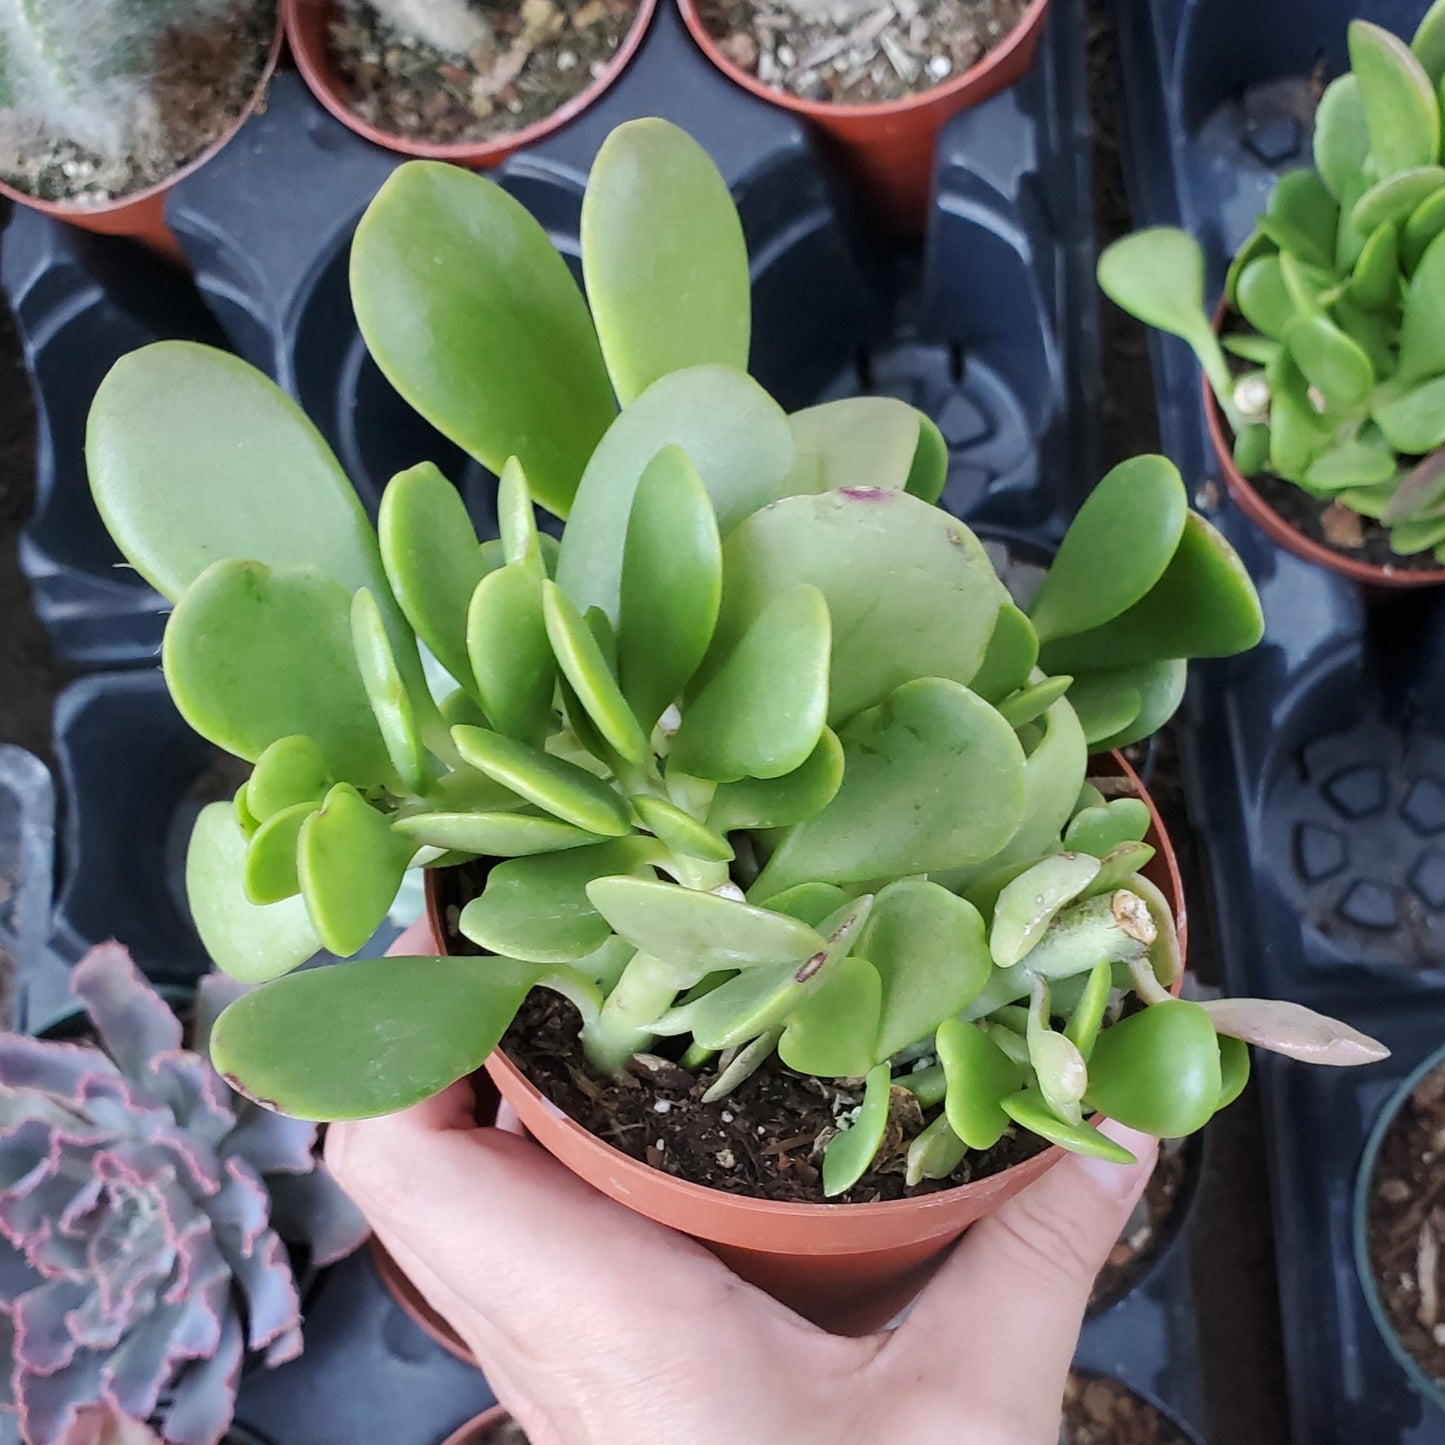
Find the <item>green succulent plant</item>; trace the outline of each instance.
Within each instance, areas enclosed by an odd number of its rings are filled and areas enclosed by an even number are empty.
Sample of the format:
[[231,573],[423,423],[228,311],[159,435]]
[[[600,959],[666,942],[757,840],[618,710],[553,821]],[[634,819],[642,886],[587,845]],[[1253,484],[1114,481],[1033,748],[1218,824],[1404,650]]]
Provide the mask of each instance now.
[[1116,303],[1151,326],[1183,337],[1194,349],[1234,435],[1234,459],[1246,477],[1269,471],[1320,499],[1331,500],[1385,525],[1397,555],[1429,552],[1445,562],[1445,236],[1445,166],[1442,162],[1441,88],[1445,78],[1445,0],[1435,0],[1409,44],[1366,20],[1352,21],[1348,34],[1351,68],[1326,88],[1314,123],[1314,166],[1281,175],[1252,234],[1232,260],[1225,285],[1226,319],[1218,336],[1204,308],[1204,262],[1198,243],[1184,231],[1157,227],[1112,244],[1099,258],[1099,284]]
[[[605,1075],[668,1039],[720,1099],[774,1054],[795,1071],[868,1080],[858,1120],[827,1148],[824,1186],[837,1195],[860,1177],[876,1152],[894,1086],[914,1092],[931,1117],[910,1153],[910,1178],[944,1177],[1015,1122],[1077,1150],[1123,1157],[1084,1117],[1093,1106],[1176,1133],[1196,1128],[1244,1082],[1243,1026],[1168,996],[1181,964],[1170,904],[1141,873],[1153,853],[1144,802],[1086,781],[1088,752],[1147,735],[1177,706],[1187,659],[1251,647],[1263,626],[1254,589],[1224,540],[1189,510],[1180,476],[1163,457],[1137,458],[1108,475],[1083,507],[1027,611],[1012,600],[974,534],[937,507],[947,455],[934,425],[900,401],[859,397],[786,415],[747,373],[750,283],[741,225],[721,177],[704,152],[676,127],[649,119],[616,130],[596,159],[581,216],[587,303],[536,221],[491,181],[439,164],[402,165],[360,222],[350,271],[356,315],[380,369],[423,416],[498,475],[499,539],[479,541],[454,488],[424,461],[389,483],[375,532],[317,432],[271,383],[232,357],[168,342],[123,359],[99,389],[87,449],[97,503],[131,564],[175,603],[162,656],[174,701],[198,732],[256,766],[235,800],[203,811],[191,842],[187,881],[196,924],[222,969],[262,986],[228,1010],[215,1034],[216,1057],[245,1090],[286,1110],[326,1120],[388,1112],[420,1100],[481,1065],[533,987],[556,989],[577,1006],[585,1055]],[[490,956],[365,959],[292,973],[320,947],[353,955],[384,918],[406,870],[477,858],[491,866],[457,926]],[[567,520],[559,546],[536,528],[535,502]],[[1290,1048],[1300,1024],[1252,1034]],[[1315,1020],[1344,1055],[1358,1037]]]

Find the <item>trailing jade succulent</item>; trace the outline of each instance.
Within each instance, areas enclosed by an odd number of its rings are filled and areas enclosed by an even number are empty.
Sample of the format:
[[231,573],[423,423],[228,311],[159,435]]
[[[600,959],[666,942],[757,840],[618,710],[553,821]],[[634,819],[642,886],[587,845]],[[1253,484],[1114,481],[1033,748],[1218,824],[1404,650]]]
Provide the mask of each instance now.
[[[1026,609],[1010,597],[976,536],[937,506],[948,459],[936,427],[913,408],[883,397],[837,401],[787,416],[747,373],[750,280],[740,224],[722,179],[700,147],[671,125],[646,119],[616,130],[597,156],[582,209],[582,261],[591,310],[539,225],[496,184],[457,169],[415,162],[395,171],[360,222],[350,261],[354,307],[371,353],[398,392],[498,477],[499,539],[479,542],[455,489],[424,461],[387,486],[375,532],[319,435],[275,386],[237,360],[187,344],[159,344],[122,361],[99,390],[87,445],[100,510],[131,563],[175,603],[162,654],[170,691],[192,727],[256,766],[236,798],[203,811],[191,843],[187,880],[196,923],[221,968],[262,986],[226,1011],[214,1043],[226,1072],[257,1097],[310,1118],[362,1117],[407,1106],[481,1065],[533,987],[555,989],[576,1004],[585,1055],[603,1076],[666,1042],[719,1100],[773,1056],[801,1073],[868,1081],[858,1120],[827,1147],[826,1192],[846,1192],[876,1154],[893,1085],[912,1090],[927,1112],[909,1158],[909,1179],[942,1178],[1017,1123],[1070,1148],[1124,1158],[1085,1118],[1093,1107],[1168,1134],[1195,1130],[1244,1083],[1246,1039],[1343,1063],[1372,1055],[1369,1041],[1297,1009],[1236,1002],[1227,1013],[1170,997],[1181,963],[1170,902],[1147,877],[1149,808],[1115,777],[1088,782],[1087,757],[1152,733],[1178,706],[1188,657],[1231,655],[1256,643],[1263,623],[1252,586],[1224,540],[1189,508],[1180,475],[1159,456],[1128,461],[1098,484]],[[284,976],[322,947],[347,956],[366,946],[406,871],[490,859],[484,888],[459,911],[459,930],[490,956],[365,959]],[[559,545],[537,529],[534,502],[567,521]]]
[[1246,477],[1267,471],[1387,526],[1392,550],[1401,556],[1429,552],[1445,562],[1445,245],[1445,166],[1442,162],[1441,86],[1445,79],[1445,0],[1436,0],[1409,44],[1366,20],[1349,25],[1350,71],[1331,82],[1319,103],[1314,132],[1314,166],[1280,176],[1252,234],[1234,257],[1225,284],[1225,323],[1217,335],[1204,306],[1204,261],[1196,240],[1171,227],[1146,230],[1114,243],[1099,260],[1100,285],[1120,306],[1152,326],[1183,337],[1195,351],[1233,433],[1235,462]]
[[58,1445],[151,1438],[139,1428],[153,1421],[169,1445],[217,1445],[231,1423],[239,1368],[248,1351],[277,1366],[301,1353],[300,1301],[287,1244],[301,1248],[316,1267],[348,1254],[368,1232],[363,1219],[315,1157],[316,1127],[266,1111],[230,1090],[204,1056],[215,1017],[242,989],[224,977],[203,978],[194,998],[194,1049],[183,1047],[182,1022],[138,974],[123,947],[106,943],[77,964],[71,981],[97,1043],[0,1035],[0,1322],[9,1368],[0,1384],[0,1407],[19,1412],[22,1438],[32,1445]]

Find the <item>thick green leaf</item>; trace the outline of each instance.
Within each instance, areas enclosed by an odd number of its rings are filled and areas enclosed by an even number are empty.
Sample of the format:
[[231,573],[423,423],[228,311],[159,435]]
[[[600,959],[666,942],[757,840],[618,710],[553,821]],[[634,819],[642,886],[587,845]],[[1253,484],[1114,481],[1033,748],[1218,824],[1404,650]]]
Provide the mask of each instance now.
[[508,564],[525,564],[535,576],[541,577],[546,571],[530,488],[522,465],[516,457],[510,457],[504,466],[498,481],[497,502],[497,517],[503,556]]
[[1445,79],[1445,0],[1435,0],[1423,16],[1411,40],[1411,48],[1433,85],[1438,88]]
[[846,765],[842,787],[826,809],[788,830],[754,887],[761,898],[803,881],[850,882],[960,867],[992,857],[1010,840],[1024,817],[1024,756],[1017,738],[997,711],[962,685],[926,676],[900,686],[882,705],[857,717],[842,734]]
[[867,1074],[864,1100],[858,1117],[849,1128],[835,1136],[824,1149],[823,1177],[825,1197],[831,1198],[845,1192],[862,1178],[879,1149],[888,1120],[891,1086],[890,1073],[885,1065],[879,1065]]
[[671,757],[678,768],[691,775],[728,783],[743,777],[774,779],[798,769],[816,749],[828,715],[828,682],[831,635],[828,607],[817,588],[803,583],[775,595],[697,694],[684,705],[681,724],[674,739]]
[[1250,1074],[1250,1056],[1248,1046],[1240,1040],[1220,1035],[1219,1042],[1221,1065],[1221,1093],[1216,1112],[1225,1108],[1239,1097],[1247,1085]]
[[257,1100],[297,1117],[325,1122],[378,1116],[410,1107],[476,1070],[493,1050],[540,973],[536,967],[505,958],[451,957],[384,957],[311,970],[243,996],[223,1012],[211,1038],[211,1060],[227,1080]]
[[1354,205],[1350,214],[1351,225],[1366,238],[1381,226],[1402,222],[1445,184],[1445,168],[1435,165],[1424,165],[1390,174],[1366,190]]
[[1323,310],[1325,293],[1337,292],[1338,284],[1333,273],[1301,259],[1289,251],[1282,251],[1278,257],[1281,277],[1297,314],[1306,316],[1315,314]]
[[983,660],[969,685],[971,689],[987,700],[995,703],[1028,684],[1038,657],[1039,643],[1032,623],[1024,612],[1011,602],[1005,602],[999,609]]
[[710,893],[688,889],[672,883],[624,877],[611,877],[596,880],[587,887],[588,898],[618,934],[643,952],[666,961],[695,962],[702,972],[805,960],[826,948],[821,934],[798,919]]
[[1400,283],[1400,247],[1401,229],[1398,224],[1388,223],[1375,228],[1359,258],[1349,282],[1350,293],[1360,305],[1372,310],[1377,310],[1394,304],[1398,298]]
[[[659,1033],[690,1033],[696,1048],[714,1051],[739,1048],[763,1037],[777,1038],[787,1017],[824,983],[821,973],[791,963],[754,965],[713,986],[690,991],[687,999],[656,1022]],[[696,967],[690,963],[681,973],[688,978],[696,975]]]
[[947,1080],[945,1114],[953,1131],[971,1148],[988,1149],[997,1143],[1009,1126],[1009,1119],[1000,1108],[1004,1098],[1018,1090],[1025,1078],[1024,1068],[1002,1051],[977,1024],[949,1017],[937,1029],[937,1049]]
[[745,517],[784,494],[793,462],[793,443],[785,414],[758,384],[739,370],[712,364],[673,373],[654,383],[618,416],[589,460],[563,541],[556,578],[580,611],[594,605],[617,617],[625,535],[636,489],[647,466],[665,446],[678,446],[690,458],[711,497],[723,537]]
[[1285,349],[1268,372],[1271,394],[1270,425],[1270,465],[1277,474],[1291,480],[1300,480],[1314,460],[1334,444],[1333,434],[1316,412],[1307,395],[1308,386],[1289,352]]
[[1375,381],[1373,368],[1364,350],[1324,315],[1319,314],[1296,319],[1288,328],[1285,339],[1295,361],[1309,384],[1319,392],[1330,411],[1351,411],[1367,397]]
[[1141,798],[1120,796],[1106,803],[1081,809],[1071,820],[1064,834],[1064,844],[1070,850],[1087,853],[1102,860],[1125,843],[1138,843],[1145,837],[1151,820],[1148,806]]
[[1157,1003],[1101,1031],[1089,1060],[1088,1104],[1127,1125],[1161,1137],[1181,1137],[1200,1129],[1216,1110],[1221,1091],[1220,1053],[1213,1023],[1200,1005],[1182,1000]]
[[526,208],[491,181],[448,164],[412,161],[399,166],[385,182],[359,223],[351,250],[351,293],[360,330],[377,364],[403,398],[442,433],[497,474],[512,455],[520,459],[538,502],[565,517],[586,464],[616,412],[612,392],[588,309],[563,259]]
[[260,822],[251,812],[248,803],[248,780],[242,782],[233,796],[232,805],[235,818],[244,836],[248,839],[253,835]]
[[1112,990],[1112,966],[1106,961],[1100,961],[1090,972],[1082,994],[1072,1010],[1065,1031],[1066,1037],[1073,1043],[1087,1064],[1106,1015]]
[[1370,140],[1370,151],[1380,175],[1387,176],[1414,167],[1430,165],[1439,158],[1441,134],[1439,105],[1434,87],[1419,60],[1399,37],[1368,21],[1354,19],[1348,27],[1348,45],[1352,72],[1356,78]]
[[811,494],[848,487],[907,489],[922,440],[920,428],[923,417],[914,407],[890,397],[862,396],[821,404],[793,414],[789,419],[795,447],[795,463],[787,485],[788,494]]
[[1130,668],[1088,674],[1081,682],[1092,682],[1105,679],[1122,680],[1140,696],[1139,710],[1131,721],[1103,737],[1086,732],[1091,751],[1106,752],[1122,748],[1149,737],[1172,718],[1180,705],[1188,682],[1188,665],[1184,659],[1167,659]]
[[415,633],[455,680],[471,690],[472,676],[468,661],[466,639],[467,607],[477,586],[488,570],[472,524],[456,487],[429,461],[395,476],[384,491],[378,519],[381,551],[391,589]]
[[1278,254],[1261,257],[1249,263],[1241,273],[1237,290],[1237,303],[1241,313],[1249,324],[1267,337],[1281,339],[1296,315],[1297,308],[1284,279],[1283,267]]
[[428,779],[427,757],[412,705],[395,658],[380,609],[373,595],[361,588],[351,602],[351,630],[356,659],[374,717],[393,768],[404,792],[421,793]]
[[557,669],[543,609],[543,581],[521,564],[509,564],[479,581],[466,612],[466,649],[479,700],[494,729],[524,743],[539,744],[545,739],[552,719]]
[[508,860],[492,866],[483,892],[464,907],[459,922],[460,931],[483,949],[537,963],[573,963],[592,954],[606,943],[612,929],[587,897],[587,885],[601,877],[632,874],[649,878],[656,847],[647,840],[634,837],[559,852]]
[[838,960],[829,967],[824,978],[791,1015],[778,1045],[779,1056],[789,1068],[820,1078],[863,1077],[875,1065],[875,1042],[878,1033],[883,986],[878,970],[865,957],[853,956]]
[[1121,731],[1135,722],[1143,708],[1143,698],[1135,679],[1137,669],[1123,668],[1090,672],[1077,679],[1070,690],[1069,700],[1090,743]]
[[844,890],[833,885],[821,883],[805,883],[767,900],[769,909],[795,917],[818,929],[823,923],[850,902],[850,895]]
[[627,702],[593,633],[559,585],[544,578],[542,600],[547,635],[560,668],[588,716],[608,745],[629,762],[641,763],[648,754],[648,740]]
[[622,837],[632,830],[630,811],[623,799],[604,781],[575,763],[489,730],[460,726],[453,731],[453,741],[465,762],[550,814],[576,827],[599,835]]
[[711,502],[698,472],[681,448],[667,446],[647,466],[636,491],[627,528],[620,584],[619,637],[619,668],[621,687],[644,732],[650,734],[662,712],[677,699],[705,656],[716,623],[721,597],[721,543]]
[[1388,481],[1396,475],[1397,465],[1395,454],[1386,447],[1350,440],[1322,454],[1313,461],[1305,475],[1305,482],[1310,489],[1318,493],[1334,493],[1348,488],[1375,485]]
[[[1277,254],[1278,247],[1263,232],[1256,228],[1231,259],[1226,275],[1224,295],[1228,305],[1237,310],[1237,289],[1242,270],[1254,260],[1266,255]],[[1227,339],[1224,344],[1228,347]]]
[[1280,246],[1292,250],[1302,258],[1326,269],[1332,268],[1340,210],[1337,201],[1317,172],[1311,168],[1300,168],[1281,175],[1272,189],[1266,215],[1259,220],[1260,229]]
[[818,812],[832,800],[841,785],[844,771],[844,751],[836,734],[826,727],[810,757],[793,772],[774,779],[745,778],[718,786],[707,816],[708,827],[722,834],[741,828],[772,828],[792,825]]
[[1406,521],[1395,524],[1390,530],[1390,543],[1392,550],[1402,556],[1408,556],[1431,550],[1445,542],[1445,518],[1437,517],[1413,521]]
[[1139,456],[1114,467],[1096,486],[1076,515],[1028,612],[1040,642],[1082,632],[1106,622],[1140,601],[1162,577],[1181,540],[1190,504],[1178,470],[1163,456]]
[[906,486],[907,491],[929,503],[938,503],[947,482],[950,463],[950,456],[948,444],[937,424],[928,415],[919,412],[919,440]]
[[1408,275],[1414,272],[1429,245],[1445,230],[1445,188],[1441,188],[1419,203],[1405,223],[1401,248],[1401,264]]
[[245,807],[250,817],[259,824],[284,808],[303,802],[319,803],[333,781],[326,768],[326,762],[319,748],[309,738],[297,735],[278,739],[259,756],[251,776],[243,786]]
[[633,796],[632,802],[643,827],[652,832],[674,853],[715,862],[729,862],[734,856],[734,849],[725,837],[699,822],[683,809],[666,799],[644,794]]
[[272,815],[257,830],[250,840],[246,849],[243,884],[248,901],[259,906],[279,903],[300,893],[298,856],[299,836],[303,824],[316,810],[316,804],[307,802],[294,805]]
[[989,935],[989,950],[995,965],[1009,969],[1023,960],[1042,937],[1060,910],[1080,896],[1100,872],[1100,859],[1084,852],[1064,852],[1043,859],[1004,887],[998,898]]
[[581,213],[581,253],[586,290],[614,389],[625,405],[664,375],[695,365],[719,362],[746,371],[750,338],[750,285],[747,253],[740,221],[724,180],[705,150],[679,128],[655,117],[627,122],[610,132],[593,162]]
[[325,946],[334,953],[346,957],[364,946],[387,916],[415,849],[411,842],[393,831],[386,817],[376,810],[349,783],[339,783],[329,792],[321,809],[313,813],[300,828],[298,854],[300,887],[313,925]]
[[1438,376],[1413,388],[1404,394],[1374,407],[1373,417],[1390,444],[1397,452],[1410,456],[1422,456],[1445,444],[1445,376]]
[[1088,1121],[1077,1124],[1061,1121],[1050,1109],[1039,1090],[1024,1090],[1001,1101],[1001,1108],[1007,1116],[1026,1129],[1070,1151],[1120,1164],[1137,1163],[1136,1156],[1104,1135]]
[[1445,328],[1440,325],[1440,317],[1445,314],[1445,237],[1440,237],[1429,246],[1406,290],[1404,318],[1400,338],[1400,354],[1397,378],[1401,383],[1439,375],[1445,368]]
[[349,596],[339,584],[315,570],[298,568],[272,569],[255,562],[218,562],[187,588],[166,626],[162,656],[169,691],[182,715],[197,732],[228,751],[253,762],[277,740],[301,733],[317,744],[332,776],[368,786],[388,780],[392,768],[366,693],[352,644]]
[[967,683],[979,669],[1006,593],[978,539],[946,513],[902,491],[856,489],[785,499],[750,518],[725,540],[723,605],[712,648],[698,679],[703,682],[724,662],[743,635],[775,597],[799,583],[811,583],[823,594],[831,620],[833,645],[829,682],[829,721],[833,726],[887,697],[900,684],[914,678],[937,677]]
[[1067,676],[1057,676],[1044,679],[1034,685],[1013,694],[996,704],[1002,716],[1016,730],[1023,728],[1039,718],[1070,689],[1074,679]]
[[1223,537],[1197,513],[1190,513],[1181,543],[1159,583],[1133,608],[1101,627],[1045,646],[1040,663],[1048,673],[1078,673],[1085,668],[1131,666],[1169,659],[1228,656],[1252,648],[1263,634],[1263,618],[1258,597],[1243,565]]
[[1410,471],[1393,490],[1381,515],[1387,523],[1393,524],[1404,521],[1419,520],[1439,515],[1445,500],[1445,453],[1436,452],[1425,458]]
[[[945,1179],[951,1176],[967,1154],[967,1146],[953,1131],[945,1115],[940,1114],[919,1134],[910,1142],[906,1158],[905,1182],[911,1188],[926,1180]],[[899,1082],[905,1088],[911,1083],[911,1077],[906,1077]]]
[[1342,201],[1357,188],[1369,155],[1369,135],[1358,82],[1354,75],[1348,73],[1337,78],[1326,88],[1316,111],[1313,141],[1313,156],[1317,170],[1336,199]]
[[876,896],[872,910],[857,943],[857,951],[871,961],[882,982],[881,1008],[874,1060],[884,1060],[934,1031],[941,1020],[950,1017],[974,998],[988,980],[990,963],[983,919],[972,905],[931,881],[903,880],[886,885]]
[[517,857],[575,848],[606,841],[603,837],[574,827],[551,818],[503,811],[435,812],[413,815],[395,820],[393,829],[415,844],[459,851],[477,856]]
[[1231,334],[1222,338],[1222,344],[1228,353],[1260,366],[1267,366],[1277,355],[1280,349],[1280,343],[1270,338],[1241,332]]
[[287,395],[255,368],[226,353],[188,342],[163,341],[118,360],[98,390],[90,412],[86,440],[87,467],[98,510],[118,546],[142,577],[173,602],[216,560],[254,560],[274,567],[311,567],[336,581],[349,595],[362,586],[385,592],[376,539],[353,487],[317,430]]
[[322,946],[300,897],[262,907],[249,902],[243,887],[247,843],[228,804],[217,801],[200,810],[192,833],[186,859],[186,886],[192,917],[207,953],[224,972],[243,982],[262,983],[287,973],[314,955]]

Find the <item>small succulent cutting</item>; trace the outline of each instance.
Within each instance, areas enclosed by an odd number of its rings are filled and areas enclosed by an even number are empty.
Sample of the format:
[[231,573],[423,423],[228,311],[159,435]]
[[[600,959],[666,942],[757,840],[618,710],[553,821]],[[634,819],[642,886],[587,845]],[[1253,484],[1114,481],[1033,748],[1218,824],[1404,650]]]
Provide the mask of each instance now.
[[1442,162],[1441,86],[1445,78],[1445,0],[1436,0],[1409,44],[1366,20],[1352,21],[1348,34],[1351,70],[1330,83],[1319,104],[1314,133],[1314,167],[1282,174],[1254,231],[1233,259],[1225,285],[1226,319],[1218,336],[1204,308],[1204,262],[1196,240],[1175,228],[1148,229],[1117,242],[1101,255],[1098,275],[1103,289],[1119,305],[1152,326],[1183,337],[1194,349],[1233,432],[1235,460],[1245,477],[1270,471],[1320,500],[1333,501],[1388,527],[1391,549],[1401,556],[1430,552],[1445,563],[1445,166]]
[[[1085,1117],[1095,1107],[1164,1134],[1195,1130],[1244,1083],[1246,1039],[1341,1061],[1371,1052],[1358,1035],[1274,1004],[1212,1009],[1169,996],[1181,965],[1171,905],[1147,879],[1149,808],[1114,779],[1086,781],[1088,754],[1149,735],[1179,704],[1187,660],[1251,647],[1263,626],[1255,592],[1225,541],[1189,508],[1180,475],[1161,457],[1136,458],[1108,475],[1081,510],[1026,611],[1011,597],[974,534],[938,507],[947,450],[925,416],[886,397],[839,401],[786,416],[748,374],[749,277],[740,224],[720,174],[685,133],[653,119],[616,130],[596,159],[583,208],[583,264],[591,310],[537,222],[492,182],[449,167],[411,163],[392,175],[361,222],[351,255],[354,306],[372,355],[410,404],[498,475],[499,539],[479,542],[455,489],[425,461],[389,483],[374,532],[318,434],[273,385],[235,359],[167,343],[122,360],[98,394],[88,436],[93,487],[114,535],[136,568],[175,601],[163,661],[176,705],[200,733],[256,765],[239,795],[202,813],[189,851],[189,898],[203,938],[223,969],[265,985],[230,1008],[216,1030],[217,1058],[255,1096],[316,1119],[378,1114],[415,1102],[480,1066],[534,986],[557,990],[577,1006],[584,1054],[601,1077],[667,1043],[719,1100],[769,1060],[819,1077],[867,1079],[860,1117],[827,1147],[825,1190],[846,1192],[876,1156],[895,1086],[912,1091],[927,1115],[908,1159],[911,1181],[944,1177],[1017,1124],[1073,1149],[1124,1157]],[[319,948],[353,955],[381,922],[406,870],[468,859],[491,865],[457,925],[488,957],[377,958],[286,975]],[[534,502],[567,519],[559,545],[537,529]]]
[[154,1422],[168,1445],[217,1445],[231,1423],[239,1370],[248,1351],[277,1366],[302,1352],[300,1303],[288,1244],[319,1267],[348,1254],[367,1235],[365,1221],[316,1159],[316,1127],[265,1110],[228,1089],[205,1056],[214,1018],[241,990],[227,978],[203,978],[195,996],[192,1049],[184,1048],[182,1021],[144,981],[121,946],[109,943],[91,951],[75,968],[71,987],[84,1006],[96,1043],[0,1035],[0,1330],[9,1367],[0,1383],[0,1408],[18,1411],[23,1439],[33,1445],[148,1438],[139,1427]]

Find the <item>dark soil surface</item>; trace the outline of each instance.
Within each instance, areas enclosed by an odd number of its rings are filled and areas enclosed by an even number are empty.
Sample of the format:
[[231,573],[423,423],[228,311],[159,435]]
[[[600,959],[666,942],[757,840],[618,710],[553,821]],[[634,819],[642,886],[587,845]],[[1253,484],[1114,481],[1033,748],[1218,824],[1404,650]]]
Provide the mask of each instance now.
[[1027,0],[697,0],[699,16],[728,59],[773,88],[810,100],[849,105],[891,101],[928,91],[963,74],[1008,38],[1027,7]]
[[[731,1193],[785,1202],[822,1203],[821,1150],[837,1130],[838,1115],[862,1103],[863,1087],[794,1074],[774,1057],[722,1101],[704,1103],[701,1096],[717,1077],[715,1069],[695,1075],[660,1055],[641,1055],[618,1082],[596,1076],[584,1061],[578,1040],[579,1019],[571,1003],[539,990],[528,999],[502,1042],[507,1056],[566,1114],[625,1154],[673,1176]],[[894,1120],[878,1159],[854,1188],[827,1203],[871,1203],[922,1194],[996,1173],[1041,1152],[1047,1145],[1034,1136],[1013,1129],[993,1150],[967,1156],[954,1177],[906,1188],[903,1171],[907,1144],[923,1127],[924,1117],[912,1096],[896,1088]]]
[[1090,1311],[1101,1310],[1134,1284],[1171,1234],[1177,1208],[1184,1204],[1183,1190],[1186,1176],[1186,1161],[1179,1141],[1165,1141],[1161,1148],[1157,1164],[1144,1193],[1095,1283],[1089,1302]]
[[1154,1407],[1119,1382],[1108,1377],[1074,1372],[1066,1383],[1059,1445],[1189,1445],[1188,1440],[1171,1421]]
[[221,139],[251,103],[277,30],[276,0],[238,0],[232,13],[203,29],[174,29],[162,39],[149,92],[151,104],[141,106],[125,126],[129,139],[128,153],[112,158],[32,127],[6,124],[6,113],[0,109],[0,176],[18,189],[45,200],[99,203],[141,191],[167,178]]
[[1445,1067],[1426,1076],[1402,1107],[1384,1139],[1376,1161],[1368,1210],[1368,1245],[1372,1269],[1390,1321],[1399,1340],[1428,1376],[1445,1386],[1445,1230],[1445,1076]]
[[515,1421],[508,1419],[478,1435],[472,1445],[529,1445],[528,1437],[522,1429]]
[[365,122],[389,134],[440,144],[480,142],[536,124],[573,99],[602,75],[637,18],[638,0],[531,0],[483,8],[494,38],[465,56],[447,55],[396,28],[366,0],[341,0],[329,34],[334,62],[351,87],[345,103]]

